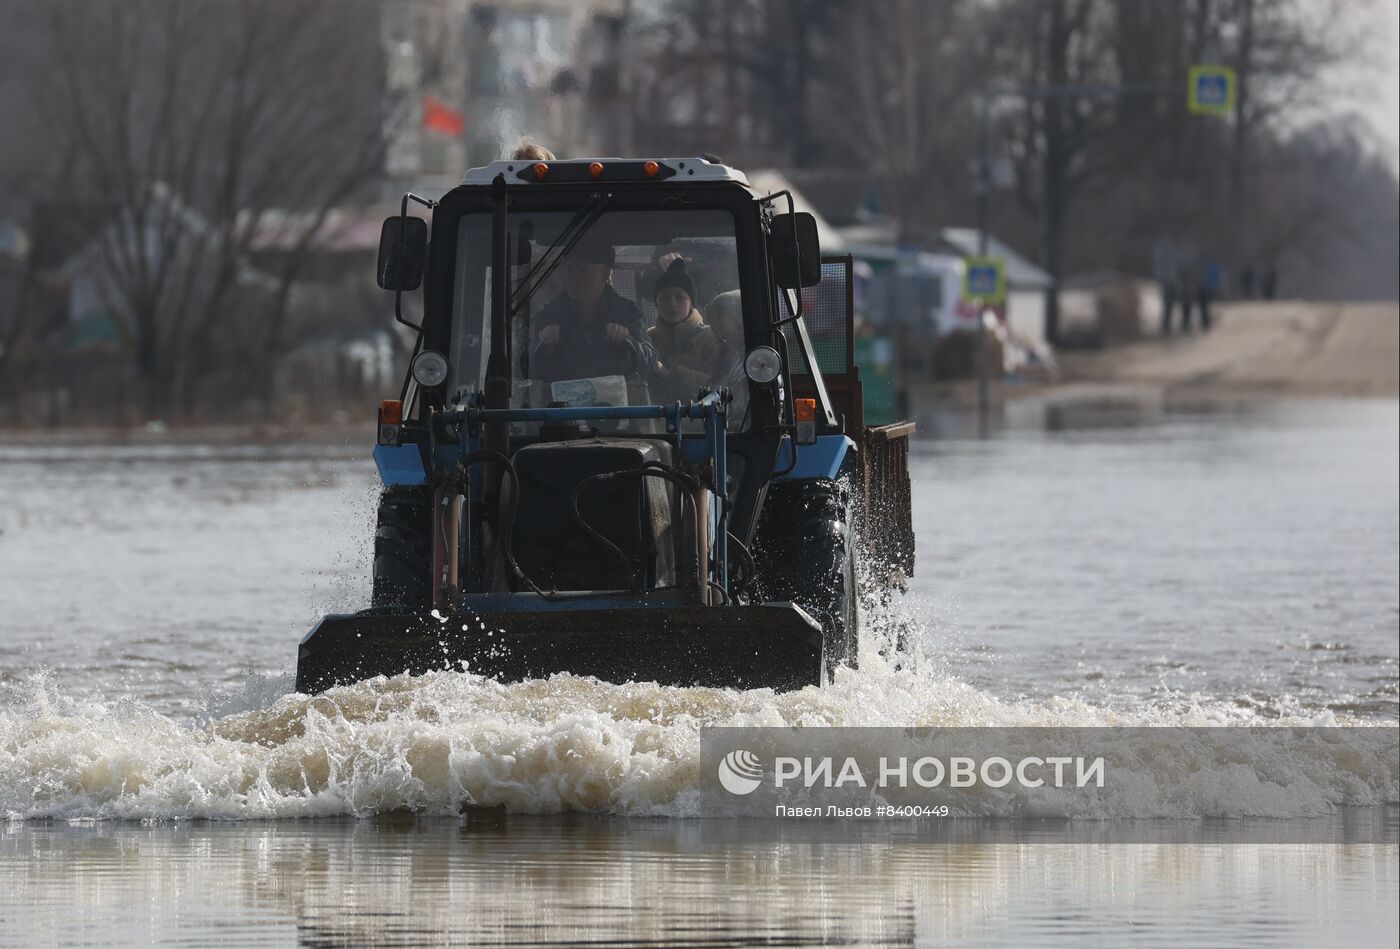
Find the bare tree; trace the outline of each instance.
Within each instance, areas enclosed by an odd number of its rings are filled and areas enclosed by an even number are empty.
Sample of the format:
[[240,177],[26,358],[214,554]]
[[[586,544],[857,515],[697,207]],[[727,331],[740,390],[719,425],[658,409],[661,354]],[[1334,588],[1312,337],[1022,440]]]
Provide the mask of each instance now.
[[651,143],[683,143],[684,152],[716,152],[731,161],[749,165],[811,166],[826,159],[825,148],[833,143],[823,118],[824,93],[831,88],[829,62],[837,45],[842,6],[834,0],[675,0],[632,20],[634,106],[642,150],[659,148]]
[[879,4],[845,11],[838,31],[845,41],[829,62],[831,99],[835,107],[825,129],[878,178],[904,241],[928,237],[948,210],[944,195],[969,189],[968,161],[976,140],[976,104],[993,79],[978,67],[982,52],[973,21],[973,4],[956,1],[889,0]]
[[1114,56],[1111,7],[1095,0],[1047,0],[1043,3],[1012,3],[999,10],[1007,25],[1006,42],[999,51],[1000,74],[1012,81],[1006,86],[1016,120],[1009,128],[1008,148],[1017,163],[1017,182],[1022,203],[1038,220],[1040,260],[1055,284],[1046,293],[1045,336],[1054,343],[1058,334],[1058,285],[1065,272],[1066,235],[1076,195],[1100,177],[1123,170],[1122,142],[1112,140],[1120,116],[1116,95],[1102,91],[1121,83]]
[[[324,0],[125,0],[55,0],[48,15],[52,74],[39,84],[58,149],[74,156],[73,192],[105,210],[107,220],[86,261],[89,279],[121,331],[148,392],[148,411],[168,410],[190,396],[195,378],[223,357],[264,357],[275,347],[286,312],[287,288],[331,208],[371,183],[382,165],[384,121],[379,112],[374,4]],[[311,211],[308,227],[280,273],[262,274],[248,260],[270,210],[286,207]],[[230,354],[213,352],[216,340],[253,343]],[[237,315],[248,321],[232,334],[218,330]]]

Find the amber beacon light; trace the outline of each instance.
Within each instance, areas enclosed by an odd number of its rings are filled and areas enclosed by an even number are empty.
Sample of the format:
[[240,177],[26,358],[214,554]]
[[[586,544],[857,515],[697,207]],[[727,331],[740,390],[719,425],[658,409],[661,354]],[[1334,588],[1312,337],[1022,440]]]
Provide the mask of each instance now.
[[796,430],[796,443],[804,445],[809,445],[816,442],[816,412],[817,404],[815,399],[807,398],[794,399],[794,418]]
[[399,400],[385,400],[380,403],[378,415],[378,444],[397,447],[402,443],[402,417],[403,403]]

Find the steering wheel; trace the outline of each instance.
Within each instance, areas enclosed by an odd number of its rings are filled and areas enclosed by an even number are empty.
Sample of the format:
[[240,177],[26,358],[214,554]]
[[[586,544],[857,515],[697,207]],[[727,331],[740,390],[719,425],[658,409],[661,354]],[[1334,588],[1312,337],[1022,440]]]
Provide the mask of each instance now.
[[635,343],[630,337],[615,342],[609,339],[603,324],[575,324],[561,327],[559,343],[544,349],[550,355],[550,363],[563,369],[560,363],[573,364],[565,378],[605,375],[620,375],[630,378],[641,378],[640,355]]
[[583,324],[579,323],[566,328],[561,326],[561,343],[566,337],[576,341],[579,345],[590,349],[599,347],[608,343],[606,331],[603,326],[596,324]]

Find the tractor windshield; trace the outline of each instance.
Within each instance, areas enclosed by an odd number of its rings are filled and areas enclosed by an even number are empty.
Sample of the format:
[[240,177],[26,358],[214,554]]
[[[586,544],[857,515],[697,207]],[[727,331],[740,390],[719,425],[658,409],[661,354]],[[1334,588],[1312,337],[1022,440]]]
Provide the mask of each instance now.
[[[588,214],[581,213],[512,211],[508,219],[510,342],[514,407],[665,404],[694,400],[702,388],[733,387],[730,430],[741,426],[748,393],[742,367],[744,345],[733,217],[723,210],[618,211]],[[453,311],[450,393],[459,402],[482,387],[491,346],[491,216],[468,213],[459,225]],[[597,425],[601,430],[646,431],[648,426],[634,421]],[[516,428],[523,435],[536,426],[521,425]]]

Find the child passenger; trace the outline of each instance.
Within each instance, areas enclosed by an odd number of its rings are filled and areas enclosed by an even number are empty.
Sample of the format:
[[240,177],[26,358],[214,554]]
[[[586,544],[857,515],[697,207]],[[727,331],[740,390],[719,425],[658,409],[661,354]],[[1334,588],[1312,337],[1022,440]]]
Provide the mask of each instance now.
[[713,384],[721,354],[719,340],[704,320],[695,305],[696,287],[683,259],[678,257],[671,261],[653,287],[658,323],[647,332],[661,362],[656,373],[657,395],[666,401],[694,399],[700,388]]

